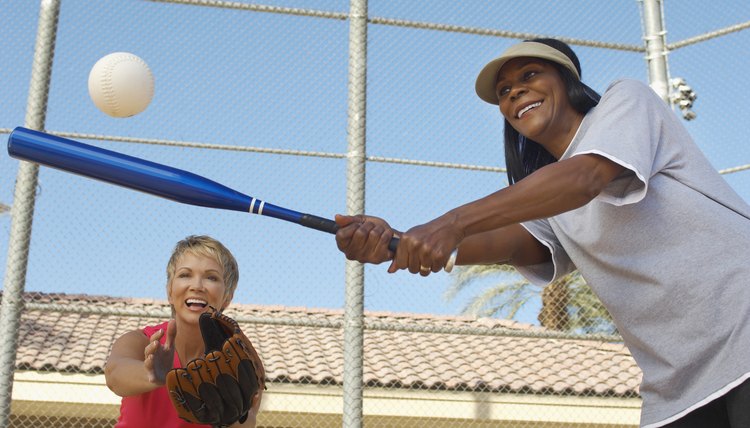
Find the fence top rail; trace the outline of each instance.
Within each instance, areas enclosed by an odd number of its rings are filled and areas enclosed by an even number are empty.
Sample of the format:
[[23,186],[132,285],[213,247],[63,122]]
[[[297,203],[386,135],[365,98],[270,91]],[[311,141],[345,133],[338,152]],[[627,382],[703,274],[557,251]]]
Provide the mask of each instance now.
[[[445,323],[426,324],[407,321],[383,321],[365,316],[364,325],[364,330],[460,335],[562,339],[620,343],[622,339],[619,335],[601,334],[574,334],[567,332],[549,330],[541,328],[520,329],[499,327],[494,325],[487,327],[477,326],[481,322],[469,323],[456,323],[452,325]],[[165,319],[171,317],[170,311],[164,308],[124,308],[77,304],[45,303],[25,302],[24,310],[65,313],[108,315],[130,317],[157,318]],[[328,315],[322,318],[313,316],[303,317],[287,317],[283,316],[275,317],[240,314],[233,317],[239,322],[250,324],[342,329],[344,325],[343,315]]]
[[[600,41],[522,32],[454,25],[378,17],[368,17],[367,21],[371,24],[399,27],[487,36],[522,40],[526,39],[546,37],[554,37],[569,44],[574,45],[623,51],[638,52],[645,52],[645,46]],[[338,20],[349,20],[349,12],[334,12],[309,9],[253,4],[230,1],[208,0],[148,0],[159,3],[168,3],[258,12],[311,17]]]

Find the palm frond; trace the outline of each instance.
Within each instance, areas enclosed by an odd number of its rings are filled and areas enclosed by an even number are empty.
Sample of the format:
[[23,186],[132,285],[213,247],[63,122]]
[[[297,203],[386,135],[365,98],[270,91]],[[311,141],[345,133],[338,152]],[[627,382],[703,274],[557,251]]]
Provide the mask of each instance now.
[[[506,282],[513,279],[513,277],[522,278],[512,266],[504,265],[473,265],[469,266],[457,266],[452,275],[454,280],[444,293],[443,297],[447,301],[453,300],[459,293],[469,286],[484,278],[496,276],[505,280],[500,282]],[[502,278],[505,274],[509,278]]]
[[535,294],[527,281],[523,280],[519,280],[514,282],[499,284],[495,286],[485,288],[480,294],[471,298],[465,307],[461,311],[462,314],[482,317],[499,316],[503,316],[509,318],[513,318],[517,313]]
[[[472,285],[490,278],[494,281],[468,300],[467,304],[462,308],[461,313],[465,315],[514,319],[531,300],[539,297],[544,291],[526,281],[512,266],[506,265],[459,266],[453,273],[454,280],[444,292],[444,298],[449,301],[453,300]],[[547,286],[540,317],[543,325],[556,329],[573,332],[588,333],[607,333],[616,334],[617,330],[607,310],[578,272],[576,271]]]

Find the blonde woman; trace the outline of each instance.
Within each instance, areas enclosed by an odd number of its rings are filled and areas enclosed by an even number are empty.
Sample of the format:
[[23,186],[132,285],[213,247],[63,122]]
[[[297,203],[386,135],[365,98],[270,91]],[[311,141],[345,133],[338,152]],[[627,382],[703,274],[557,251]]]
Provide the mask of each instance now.
[[[198,322],[200,315],[209,310],[209,306],[222,310],[230,304],[238,283],[239,275],[237,262],[229,250],[217,240],[207,236],[191,236],[177,243],[167,265],[167,297],[172,309],[172,320],[126,333],[115,341],[105,367],[105,375],[108,387],[122,398],[120,416],[115,428],[167,428],[209,426],[192,424],[179,418],[166,390],[165,379],[168,372],[174,368],[182,367],[194,358],[203,357],[204,345]],[[254,428],[262,394],[261,390],[253,399],[247,419],[242,423],[235,423],[232,427]]]

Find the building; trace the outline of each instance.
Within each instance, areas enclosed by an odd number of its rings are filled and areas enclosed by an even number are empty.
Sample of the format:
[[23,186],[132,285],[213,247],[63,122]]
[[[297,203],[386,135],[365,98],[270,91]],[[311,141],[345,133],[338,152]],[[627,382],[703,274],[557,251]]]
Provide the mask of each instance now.
[[[506,320],[389,313],[366,313],[364,368],[364,426],[375,427],[637,427],[640,410],[638,391],[641,373],[623,344],[527,336],[543,336],[546,330]],[[161,322],[169,311],[166,301],[79,295],[26,293],[14,379],[11,426],[111,427],[119,412],[119,398],[105,386],[103,368],[112,342],[125,332]],[[244,333],[252,340],[264,362],[268,383],[259,420],[261,427],[341,427],[343,354],[342,311],[334,310],[244,305],[232,305],[225,313],[241,321]],[[143,314],[138,316],[122,316],[123,312]],[[161,318],[149,317],[147,313],[162,314]],[[444,334],[447,330],[467,333]]]

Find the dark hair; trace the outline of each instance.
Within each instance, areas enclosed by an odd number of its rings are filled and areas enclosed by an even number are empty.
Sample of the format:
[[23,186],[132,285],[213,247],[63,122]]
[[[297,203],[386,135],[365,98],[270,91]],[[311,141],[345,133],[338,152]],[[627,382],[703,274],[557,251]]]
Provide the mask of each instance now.
[[[540,168],[557,160],[540,144],[523,136],[511,126],[509,122],[505,119],[504,126],[505,154],[508,180],[511,185],[524,178]],[[599,102],[600,96],[597,92],[581,82],[569,69],[555,62],[547,61],[558,71],[566,88],[569,100],[574,109],[580,113],[585,114]],[[563,53],[572,61],[580,76],[582,74],[579,60],[571,48],[564,42],[554,39],[538,38],[540,39],[524,40],[545,44]]]

